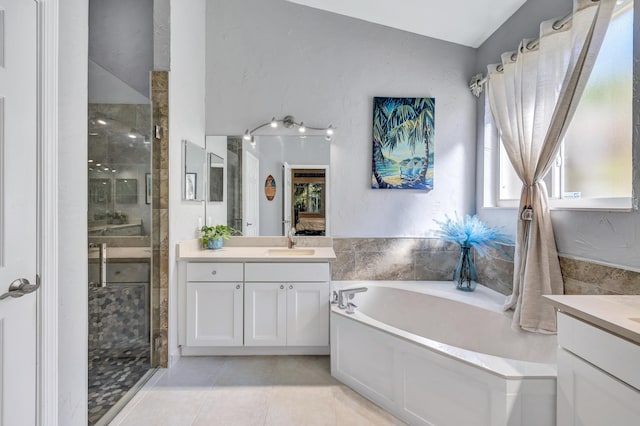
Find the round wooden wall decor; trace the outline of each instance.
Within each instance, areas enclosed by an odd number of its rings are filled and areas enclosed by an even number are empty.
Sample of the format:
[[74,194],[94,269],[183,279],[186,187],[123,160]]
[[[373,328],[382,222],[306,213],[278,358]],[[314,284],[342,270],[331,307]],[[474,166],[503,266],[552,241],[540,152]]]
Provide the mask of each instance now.
[[270,175],[266,178],[264,190],[267,200],[271,201],[274,199],[276,192],[276,183],[275,178],[271,175]]

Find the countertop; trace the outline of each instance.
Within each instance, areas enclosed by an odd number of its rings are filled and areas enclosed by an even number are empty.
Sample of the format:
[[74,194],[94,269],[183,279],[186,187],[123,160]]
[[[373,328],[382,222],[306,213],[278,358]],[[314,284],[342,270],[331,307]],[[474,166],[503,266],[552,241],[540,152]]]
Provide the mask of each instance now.
[[548,295],[545,298],[555,307],[564,312],[629,340],[640,345],[640,296],[631,295]]
[[[198,239],[177,244],[177,259],[183,261],[219,261],[280,262],[284,261],[295,262],[318,262],[331,260],[337,258],[332,247],[324,246],[306,246],[289,249],[285,246],[278,245],[266,246],[225,246],[221,249],[214,250],[204,249],[200,247]],[[301,253],[310,249],[315,252],[311,255]],[[270,253],[270,250],[282,251],[282,254],[276,254]],[[296,256],[296,251],[302,252]]]
[[[121,260],[126,259],[136,259],[149,260],[151,257],[151,248],[147,247],[111,247],[107,246],[107,259],[112,260],[117,259]],[[99,248],[89,248],[88,257],[90,260],[99,259]]]

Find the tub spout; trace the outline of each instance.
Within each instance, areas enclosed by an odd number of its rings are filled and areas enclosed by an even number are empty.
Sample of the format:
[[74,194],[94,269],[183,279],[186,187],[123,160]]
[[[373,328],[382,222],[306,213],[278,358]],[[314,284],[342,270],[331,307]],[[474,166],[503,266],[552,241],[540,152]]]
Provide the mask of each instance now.
[[[368,291],[367,287],[358,287],[360,288],[343,289],[338,292],[338,307],[341,309],[348,309],[349,300],[354,298],[354,294]],[[346,313],[354,313],[352,311]]]

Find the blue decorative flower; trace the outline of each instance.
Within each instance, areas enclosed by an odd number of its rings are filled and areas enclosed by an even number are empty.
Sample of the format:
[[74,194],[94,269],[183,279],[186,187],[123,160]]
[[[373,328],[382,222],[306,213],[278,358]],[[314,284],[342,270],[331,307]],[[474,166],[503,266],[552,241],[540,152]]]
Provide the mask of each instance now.
[[501,228],[497,227],[489,227],[479,219],[477,215],[470,216],[466,215],[463,221],[456,215],[454,219],[446,215],[446,221],[441,221],[433,220],[441,227],[435,234],[444,240],[457,243],[462,247],[473,247],[480,255],[485,256],[489,247],[504,252],[498,244],[512,244],[511,239],[505,234],[501,232]]

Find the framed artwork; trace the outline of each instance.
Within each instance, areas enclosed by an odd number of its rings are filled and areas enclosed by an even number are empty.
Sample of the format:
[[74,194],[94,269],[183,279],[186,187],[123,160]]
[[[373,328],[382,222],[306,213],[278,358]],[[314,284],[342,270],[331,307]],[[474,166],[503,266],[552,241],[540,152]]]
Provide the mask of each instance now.
[[373,123],[372,177],[371,184],[373,189],[399,189],[432,190],[433,186],[435,98],[401,98],[375,97],[373,104]]
[[89,186],[89,192],[88,196],[89,200],[89,204],[94,205],[108,205],[111,201],[111,196],[112,188],[111,184],[112,180],[110,179],[98,178],[90,178],[88,188]]
[[145,204],[151,204],[152,196],[152,182],[151,173],[145,173]]
[[185,200],[196,200],[197,182],[197,173],[185,173]]
[[115,198],[117,204],[136,204],[138,201],[138,188],[137,179],[115,179]]

